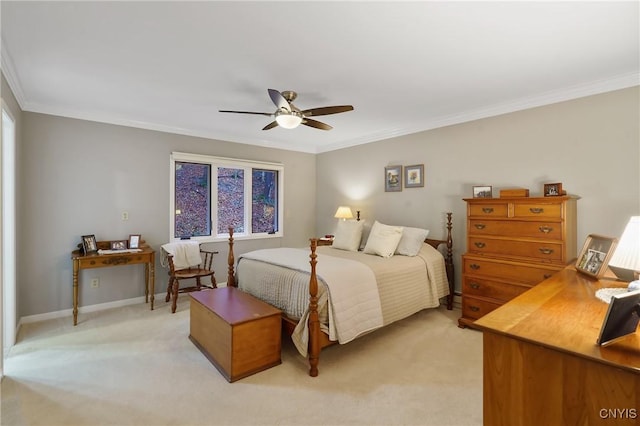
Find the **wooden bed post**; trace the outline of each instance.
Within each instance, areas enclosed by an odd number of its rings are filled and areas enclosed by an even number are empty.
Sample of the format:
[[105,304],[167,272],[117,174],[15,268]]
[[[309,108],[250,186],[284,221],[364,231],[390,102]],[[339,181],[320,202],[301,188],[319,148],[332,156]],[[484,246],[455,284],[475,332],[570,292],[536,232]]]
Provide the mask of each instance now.
[[310,245],[311,251],[310,258],[311,272],[309,286],[310,301],[309,306],[309,317],[308,321],[309,335],[309,346],[308,348],[310,369],[308,374],[312,377],[318,376],[318,368],[320,349],[320,326],[318,312],[318,296],[317,298],[318,286],[316,272],[317,256],[316,251],[318,239],[310,239],[311,243]]
[[233,250],[233,234],[234,228],[229,226],[229,240],[228,245],[229,243],[228,264],[228,270],[227,287],[237,287],[237,284],[235,280],[234,273],[234,266],[235,260]]
[[453,244],[452,239],[452,213],[447,211],[447,251],[445,259],[445,265],[449,286],[449,294],[447,297],[447,309],[452,311],[453,305],[454,294],[455,286],[454,270],[453,259],[453,252],[452,248]]

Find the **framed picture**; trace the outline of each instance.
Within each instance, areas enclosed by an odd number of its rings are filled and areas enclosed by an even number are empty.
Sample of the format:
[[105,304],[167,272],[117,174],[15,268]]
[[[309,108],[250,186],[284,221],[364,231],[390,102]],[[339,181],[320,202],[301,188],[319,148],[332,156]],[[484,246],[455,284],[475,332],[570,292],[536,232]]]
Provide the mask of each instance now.
[[492,186],[473,186],[473,198],[492,198]]
[[127,241],[125,240],[118,240],[116,241],[112,241],[110,242],[110,246],[111,250],[123,250],[127,249]]
[[405,188],[424,187],[424,165],[413,165],[409,166],[404,166],[404,184]]
[[601,235],[591,234],[586,239],[583,247],[579,255],[575,266],[578,271],[587,275],[597,278],[601,277],[606,270],[610,258],[614,251],[618,241],[617,238],[606,237]]
[[96,235],[85,235],[83,236],[82,237],[82,246],[85,254],[93,253],[97,252],[97,242],[95,236]]
[[140,245],[141,235],[139,234],[131,234],[129,237],[128,248],[131,249],[138,249]]
[[563,195],[562,184],[563,183],[550,183],[548,184],[544,184],[543,193],[545,197],[558,196],[559,196]]
[[402,191],[402,166],[386,166],[385,169],[385,192],[393,192]]

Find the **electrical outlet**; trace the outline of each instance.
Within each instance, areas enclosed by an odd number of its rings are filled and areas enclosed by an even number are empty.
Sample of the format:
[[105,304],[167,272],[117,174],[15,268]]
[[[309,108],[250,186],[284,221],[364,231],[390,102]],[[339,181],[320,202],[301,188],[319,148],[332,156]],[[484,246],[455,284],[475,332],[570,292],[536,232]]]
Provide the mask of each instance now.
[[127,211],[123,211],[125,212],[122,212],[122,220],[125,221],[129,219],[129,213]]
[[91,287],[94,288],[98,288],[99,286],[99,278],[94,278],[92,279],[91,280]]

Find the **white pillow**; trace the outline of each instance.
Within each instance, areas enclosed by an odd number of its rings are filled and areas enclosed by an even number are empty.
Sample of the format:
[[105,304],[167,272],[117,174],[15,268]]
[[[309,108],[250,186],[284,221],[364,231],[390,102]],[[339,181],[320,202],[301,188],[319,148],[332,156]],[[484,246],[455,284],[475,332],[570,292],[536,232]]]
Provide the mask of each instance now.
[[333,248],[351,251],[358,251],[362,235],[363,227],[363,222],[359,221],[342,221],[341,219],[338,223],[332,245]]
[[394,254],[409,256],[416,256],[420,250],[429,233],[429,230],[418,228],[404,227],[402,237]]
[[385,225],[375,221],[364,249],[364,253],[375,254],[385,258],[392,257],[396,249],[402,236],[403,228],[394,226]]

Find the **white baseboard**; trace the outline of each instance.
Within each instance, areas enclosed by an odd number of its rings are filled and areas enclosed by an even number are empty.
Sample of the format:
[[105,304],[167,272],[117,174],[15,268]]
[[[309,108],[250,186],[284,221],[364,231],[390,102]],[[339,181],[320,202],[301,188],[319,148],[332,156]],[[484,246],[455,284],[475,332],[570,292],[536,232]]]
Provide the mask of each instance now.
[[[79,313],[87,313],[131,305],[145,302],[145,297],[143,296],[134,298],[121,300],[98,304],[85,306],[81,306],[77,309]],[[47,320],[73,316],[73,309],[66,309],[64,310],[21,317],[18,323],[16,334],[16,337],[21,324],[25,324]],[[155,299],[159,299],[163,300],[167,293],[165,292],[159,294],[155,294]],[[226,287],[226,282],[217,284],[218,287]]]

